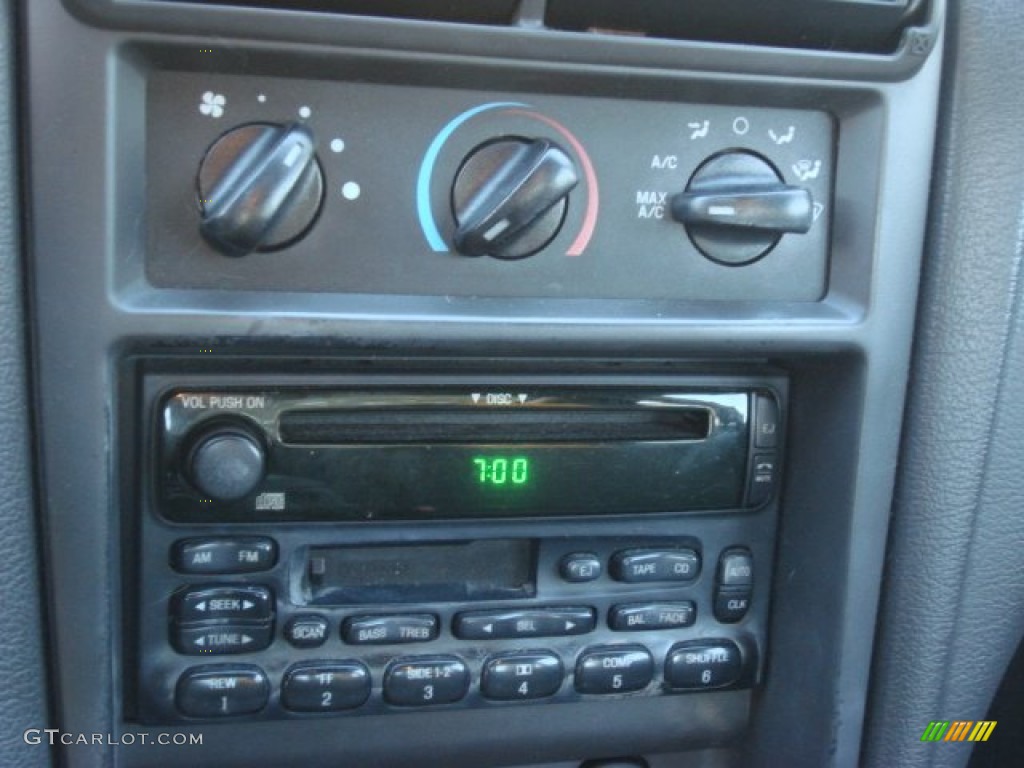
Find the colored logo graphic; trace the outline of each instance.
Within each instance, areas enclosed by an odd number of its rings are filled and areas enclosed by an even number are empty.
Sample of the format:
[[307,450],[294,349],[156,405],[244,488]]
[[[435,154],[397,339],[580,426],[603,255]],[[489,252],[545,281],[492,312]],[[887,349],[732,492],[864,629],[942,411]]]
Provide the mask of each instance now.
[[449,247],[442,236],[431,203],[431,192],[436,164],[443,148],[459,128],[472,119],[485,112],[500,111],[538,121],[555,131],[569,144],[579,160],[585,181],[586,206],[582,224],[576,237],[565,254],[569,256],[577,256],[583,253],[592,238],[597,221],[599,205],[599,193],[597,177],[590,157],[581,143],[567,128],[557,121],[535,111],[527,104],[516,102],[493,102],[469,109],[450,120],[433,139],[423,159],[417,179],[416,195],[418,216],[423,234],[432,250],[439,253],[449,252]]
[[969,741],[974,742],[983,742],[988,740],[997,725],[997,721],[932,721],[926,728],[921,738],[921,742],[936,742],[940,741],[955,742]]

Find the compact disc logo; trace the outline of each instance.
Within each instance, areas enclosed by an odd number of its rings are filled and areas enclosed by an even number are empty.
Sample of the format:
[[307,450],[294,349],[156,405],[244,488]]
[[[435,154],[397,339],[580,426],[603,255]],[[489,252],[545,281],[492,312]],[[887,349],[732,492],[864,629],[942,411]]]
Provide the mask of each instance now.
[[579,231],[566,252],[566,256],[577,256],[583,253],[592,239],[597,222],[599,203],[599,192],[596,174],[589,156],[579,139],[561,123],[534,110],[530,105],[517,102],[492,102],[469,109],[450,120],[433,139],[426,152],[418,173],[416,194],[418,216],[423,233],[431,249],[439,253],[449,252],[450,248],[441,234],[431,201],[431,191],[438,159],[444,147],[460,127],[479,115],[491,112],[507,114],[536,121],[546,126],[564,139],[576,155],[583,173],[586,205]]

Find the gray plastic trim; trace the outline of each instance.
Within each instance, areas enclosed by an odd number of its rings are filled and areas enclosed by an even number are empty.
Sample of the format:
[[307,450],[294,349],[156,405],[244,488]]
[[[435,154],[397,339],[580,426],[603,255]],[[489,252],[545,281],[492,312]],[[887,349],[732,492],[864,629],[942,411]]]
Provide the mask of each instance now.
[[462,56],[492,59],[544,60],[585,65],[592,71],[612,66],[783,76],[803,75],[823,79],[837,78],[876,81],[903,80],[917,72],[934,51],[945,16],[945,0],[931,0],[926,23],[906,30],[899,50],[890,55],[856,54],[666,40],[609,35],[591,35],[542,29],[532,24],[506,28],[328,14],[233,7],[199,7],[195,5],[141,0],[63,0],[69,9],[87,23],[117,29],[173,34],[194,34],[201,28],[207,37],[242,36],[276,42],[358,46],[371,49],[392,48],[442,56],[456,50]]
[[[912,332],[939,78],[939,55],[930,55],[916,74],[895,76],[885,63],[801,53],[619,41],[578,53],[589,42],[551,37],[546,58],[573,60],[563,68],[539,65],[528,32],[427,31],[413,25],[334,24],[250,13],[224,14],[196,36],[197,9],[157,34],[148,17],[122,17],[119,28],[87,26],[69,15],[58,0],[27,3],[29,125],[36,336],[54,627],[62,728],[86,732],[122,731],[121,690],[118,518],[127,492],[117,484],[121,405],[134,395],[132,380],[118,378],[124,356],[143,350],[228,365],[251,353],[273,356],[296,372],[314,368],[317,359],[364,368],[404,360],[404,371],[469,362],[482,369],[533,372],[553,365],[578,372],[597,362],[651,373],[687,360],[714,374],[745,362],[749,373],[775,364],[792,380],[791,438],[784,483],[766,686],[750,702],[754,726],[745,744],[752,765],[856,766]],[[862,234],[868,247],[833,265],[832,285],[841,286],[826,302],[705,312],[699,305],[533,300],[479,301],[370,296],[255,296],[213,292],[153,291],[142,281],[119,282],[141,258],[139,209],[121,196],[144,148],[130,124],[141,108],[142,73],[124,65],[124,50],[139,44],[200,47],[212,35],[232,32],[269,51],[269,37],[279,38],[277,63],[339,52],[344,41],[369,48],[396,31],[389,44],[477,51],[472,70],[484,85],[496,70],[480,56],[488,49],[508,59],[499,65],[528,85],[552,70],[583,78],[587,58],[622,50],[621,65],[655,48],[663,53],[649,71],[594,65],[594,76],[640,88],[650,78],[681,76],[657,67],[690,67],[688,81],[744,99],[812,100],[840,115],[840,135],[868,138],[840,148],[839,174],[855,180],[845,231]],[[671,711],[643,706],[582,708],[565,729],[552,728],[545,708],[512,724],[524,751],[511,758],[493,738],[512,725],[486,711],[458,720],[437,712],[372,726],[364,717],[359,748],[371,755],[402,736],[396,763],[438,747],[437,734],[465,733],[458,756],[473,766],[495,759],[540,762],[578,757],[582,742],[601,752],[686,748],[675,726],[695,714],[692,698],[677,697]],[[226,740],[237,764],[252,765],[252,754],[281,759],[290,743],[315,744],[317,728],[297,734],[286,723],[234,728]],[[197,764],[196,752],[97,747],[69,747],[61,756],[70,768],[130,764]],[[873,109],[844,108],[843,93],[868,93]],[[445,56],[438,60],[457,73],[468,58]],[[616,728],[595,736],[594,717]],[[320,45],[289,45],[296,35]],[[770,72],[806,75],[772,80]],[[126,34],[125,24],[150,31]]]

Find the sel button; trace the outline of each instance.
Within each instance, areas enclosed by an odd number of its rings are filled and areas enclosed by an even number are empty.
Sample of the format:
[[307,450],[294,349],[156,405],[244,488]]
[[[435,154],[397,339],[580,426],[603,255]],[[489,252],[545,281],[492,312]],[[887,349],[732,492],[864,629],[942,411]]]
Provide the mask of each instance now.
[[452,703],[464,698],[469,686],[469,672],[465,664],[457,657],[447,656],[399,660],[392,663],[385,674],[383,690],[385,700],[393,705],[417,706]]
[[269,693],[269,684],[262,670],[253,666],[205,666],[192,668],[183,673],[176,686],[176,705],[182,714],[192,717],[220,717],[258,712],[266,705]]
[[644,689],[653,679],[653,659],[649,651],[640,645],[593,647],[583,652],[577,662],[575,676],[575,687],[580,693],[591,694],[609,694],[622,693]]
[[485,611],[461,613],[455,617],[454,634],[461,639],[503,639],[568,636],[588,633],[594,629],[595,621],[594,609],[587,607],[553,607],[528,610]]

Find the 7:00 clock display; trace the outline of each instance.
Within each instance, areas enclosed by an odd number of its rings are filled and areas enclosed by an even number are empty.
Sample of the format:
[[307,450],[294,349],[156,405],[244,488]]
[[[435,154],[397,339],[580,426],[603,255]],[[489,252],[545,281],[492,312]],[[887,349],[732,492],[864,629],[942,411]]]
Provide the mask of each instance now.
[[528,485],[530,481],[530,461],[528,457],[522,456],[474,456],[472,460],[474,467],[474,476],[479,485],[500,487],[504,486],[515,487],[520,487]]

